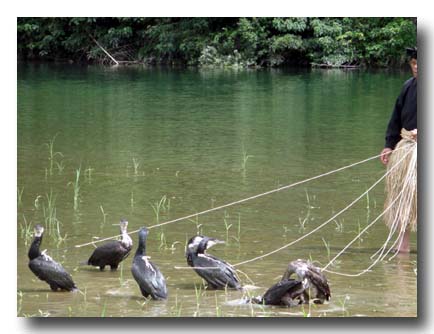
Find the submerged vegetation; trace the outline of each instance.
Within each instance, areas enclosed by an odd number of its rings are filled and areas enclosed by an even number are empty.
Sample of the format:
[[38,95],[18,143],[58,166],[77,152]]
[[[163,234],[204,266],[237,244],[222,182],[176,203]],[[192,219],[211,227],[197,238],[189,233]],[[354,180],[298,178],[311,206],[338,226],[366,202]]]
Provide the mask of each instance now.
[[192,18],[127,18],[85,17],[33,18],[23,17],[17,19],[18,55],[19,59],[62,60],[81,62],[114,63],[101,48],[103,47],[117,61],[130,61],[151,64],[189,65],[207,67],[273,67],[289,65],[304,66],[371,66],[379,67],[401,66],[405,61],[403,51],[405,47],[416,45],[416,30],[417,23],[415,18],[369,17],[324,18],[310,17],[278,17],[238,18],[234,17]]

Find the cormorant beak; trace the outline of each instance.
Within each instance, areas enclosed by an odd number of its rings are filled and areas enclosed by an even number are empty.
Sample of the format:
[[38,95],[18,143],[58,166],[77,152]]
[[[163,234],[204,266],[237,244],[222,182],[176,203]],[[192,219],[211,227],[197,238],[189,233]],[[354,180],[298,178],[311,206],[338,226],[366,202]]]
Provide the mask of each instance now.
[[217,244],[224,244],[225,242],[226,241],[217,240],[219,239],[210,238],[207,242],[206,246],[207,248],[208,249],[212,247]]
[[44,231],[44,228],[40,225],[36,225],[34,229],[34,236],[37,237],[41,237]]

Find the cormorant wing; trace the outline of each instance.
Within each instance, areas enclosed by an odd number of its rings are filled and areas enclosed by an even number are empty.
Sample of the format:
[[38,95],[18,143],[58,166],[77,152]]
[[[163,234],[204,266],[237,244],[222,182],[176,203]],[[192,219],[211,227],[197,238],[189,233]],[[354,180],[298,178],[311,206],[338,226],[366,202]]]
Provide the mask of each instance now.
[[320,270],[320,269],[310,265],[308,270],[306,271],[305,276],[317,289],[317,290],[325,296],[326,300],[329,300],[331,296],[330,288],[326,278]]
[[47,282],[48,284],[55,283],[59,288],[71,290],[76,287],[74,283],[70,274],[64,269],[62,265],[49,258],[42,256],[40,256],[29,262],[29,267],[34,274],[40,279]]
[[[241,285],[235,271],[228,263],[213,256],[208,254],[199,254],[198,256],[194,256],[193,263],[195,267],[206,267],[202,269],[195,268],[195,271],[209,283],[212,287],[217,288],[222,288],[226,286],[232,288],[239,289]],[[218,268],[216,269],[210,269],[212,268]]]
[[120,261],[124,259],[128,256],[131,249],[130,248],[126,254],[125,255],[126,248],[124,248],[120,241],[116,241],[114,240],[106,243],[102,245],[97,247],[93,252],[88,261],[88,263],[91,263],[100,259],[105,258],[116,258]]
[[157,266],[151,262],[149,262],[152,268],[154,275],[150,277],[152,278],[150,280],[150,284],[153,288],[153,294],[157,297],[161,299],[166,299],[167,297],[167,288],[165,279],[163,275]]
[[266,305],[278,305],[282,304],[282,298],[287,294],[295,294],[290,298],[294,298],[303,293],[304,290],[301,282],[297,280],[291,279],[283,280],[275,284],[266,291],[262,299]]
[[165,279],[160,270],[151,262],[140,257],[136,257],[133,262],[132,268],[131,269],[133,276],[137,282],[142,292],[146,292],[147,295],[151,295],[155,299],[167,299],[167,288],[166,284]]

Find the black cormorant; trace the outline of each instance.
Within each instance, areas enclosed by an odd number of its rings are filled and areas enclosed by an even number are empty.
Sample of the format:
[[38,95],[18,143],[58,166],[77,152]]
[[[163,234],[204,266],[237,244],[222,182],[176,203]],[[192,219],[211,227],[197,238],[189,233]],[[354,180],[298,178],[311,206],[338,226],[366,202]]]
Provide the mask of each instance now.
[[99,267],[102,272],[107,264],[110,266],[112,270],[116,270],[120,262],[124,260],[129,254],[132,248],[132,240],[127,233],[127,229],[128,221],[121,219],[120,224],[121,240],[113,240],[106,243],[100,246],[95,249],[87,262],[88,265]]
[[304,282],[306,280],[305,298],[307,303],[311,298],[315,304],[322,304],[326,301],[330,300],[331,295],[329,286],[328,282],[326,278],[319,268],[315,266],[309,261],[299,259],[294,261],[290,262],[287,269],[283,275],[282,280],[288,279],[293,275],[291,274],[296,274],[299,280]]
[[263,296],[261,297],[252,298],[250,301],[256,304],[270,305],[289,306],[287,307],[294,306],[301,304],[305,302],[304,295],[305,287],[303,283],[297,280],[291,279],[285,279],[275,284],[267,290]]
[[149,261],[150,257],[146,256],[146,241],[148,233],[148,228],[141,228],[139,232],[139,244],[133,260],[131,271],[134,278],[138,284],[142,294],[145,297],[151,296],[153,299],[158,300],[167,299],[167,288],[164,276],[160,271],[156,265]]
[[41,254],[40,247],[44,231],[44,228],[39,224],[34,227],[34,239],[28,252],[29,262],[29,268],[39,279],[48,283],[52,291],[62,290],[71,291],[76,291],[77,287],[73,281],[71,275],[64,269],[62,265],[56,262],[43,251]]
[[221,289],[230,288],[238,290],[242,288],[239,280],[234,269],[226,262],[211,255],[206,253],[206,250],[216,244],[224,242],[204,236],[194,236],[189,240],[186,253],[187,262],[189,266],[193,267],[197,274],[205,280],[211,289]]

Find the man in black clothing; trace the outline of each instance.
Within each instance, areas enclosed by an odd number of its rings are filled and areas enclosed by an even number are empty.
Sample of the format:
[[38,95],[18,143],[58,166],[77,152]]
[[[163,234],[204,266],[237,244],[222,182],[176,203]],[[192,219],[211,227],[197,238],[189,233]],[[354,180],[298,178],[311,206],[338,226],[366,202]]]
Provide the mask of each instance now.
[[[380,157],[381,161],[384,165],[388,164],[391,154],[397,144],[401,139],[401,128],[410,131],[411,139],[417,141],[417,48],[407,48],[407,54],[409,58],[409,64],[411,68],[413,77],[405,82],[400,94],[397,99],[393,112],[386,131],[385,143],[385,147],[382,151]],[[407,227],[399,244],[398,251],[404,253],[408,253],[410,250],[410,245],[409,241],[410,237],[410,228]],[[405,219],[408,217],[400,217],[400,219]]]
[[406,81],[400,94],[397,99],[393,112],[386,131],[386,138],[385,147],[382,152],[381,160],[384,165],[388,164],[389,155],[401,138],[400,133],[402,128],[409,130],[417,129],[417,48],[410,48],[406,50],[410,58],[409,63],[413,74],[412,78]]

